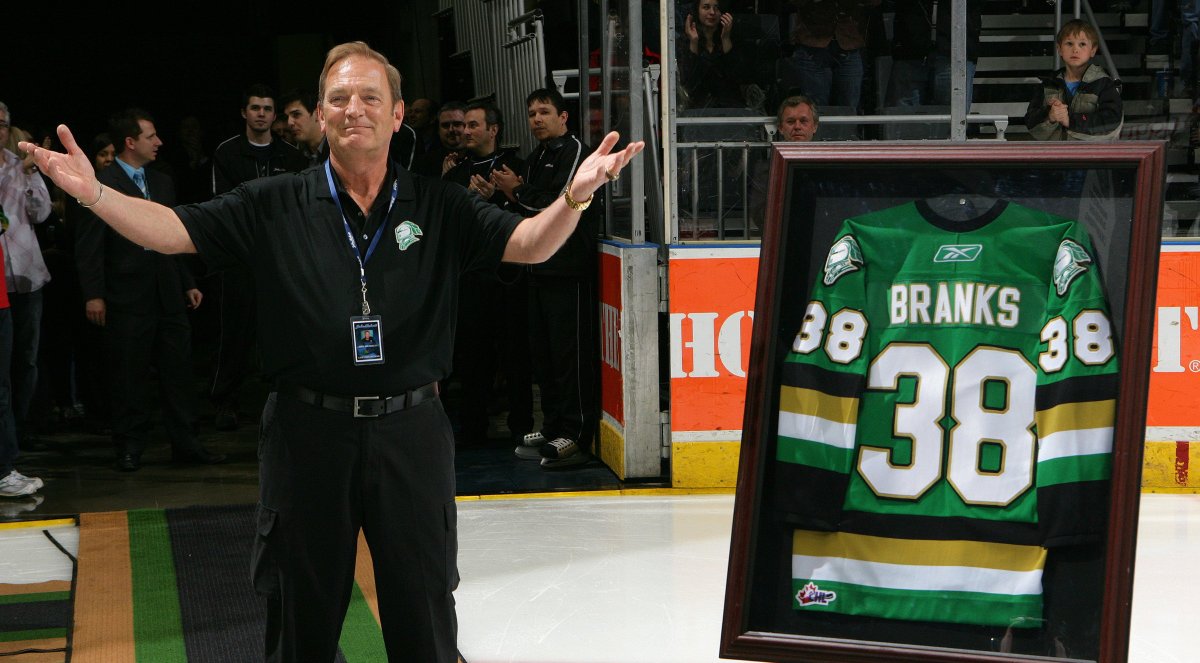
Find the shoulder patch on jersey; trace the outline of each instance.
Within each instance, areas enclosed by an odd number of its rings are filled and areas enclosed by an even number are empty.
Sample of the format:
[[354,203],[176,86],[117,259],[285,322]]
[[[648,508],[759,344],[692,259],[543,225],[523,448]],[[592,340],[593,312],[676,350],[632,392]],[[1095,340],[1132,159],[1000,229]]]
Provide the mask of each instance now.
[[1092,260],[1088,254],[1081,246],[1069,239],[1065,239],[1060,243],[1054,264],[1053,280],[1057,294],[1061,296],[1065,295],[1074,279],[1088,270]]
[[847,273],[858,270],[864,262],[862,252],[855,238],[851,235],[846,235],[835,242],[828,253],[824,269],[823,283],[827,286],[832,286],[839,278]]

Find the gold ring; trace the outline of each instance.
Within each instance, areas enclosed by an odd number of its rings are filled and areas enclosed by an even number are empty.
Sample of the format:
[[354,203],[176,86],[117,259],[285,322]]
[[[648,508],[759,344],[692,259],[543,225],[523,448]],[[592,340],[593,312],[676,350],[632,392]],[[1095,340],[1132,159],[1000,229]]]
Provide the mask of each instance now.
[[619,173],[613,173],[610,169],[606,168],[605,171],[605,175],[608,181],[616,181],[619,177]]

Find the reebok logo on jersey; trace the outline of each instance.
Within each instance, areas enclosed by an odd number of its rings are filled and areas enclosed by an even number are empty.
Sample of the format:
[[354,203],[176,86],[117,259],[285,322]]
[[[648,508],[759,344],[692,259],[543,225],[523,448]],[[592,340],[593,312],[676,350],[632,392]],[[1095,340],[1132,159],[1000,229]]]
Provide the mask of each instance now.
[[1068,239],[1064,239],[1060,244],[1054,263],[1053,281],[1055,285],[1057,294],[1061,296],[1065,295],[1072,281],[1081,274],[1088,270],[1088,266],[1092,261],[1086,251],[1078,244]]
[[828,605],[836,600],[836,592],[820,590],[814,583],[808,582],[796,595],[796,599],[801,607],[813,605]]
[[937,251],[933,260],[935,263],[956,262],[974,262],[979,256],[983,247],[981,244],[970,244],[966,245],[942,245]]
[[859,266],[864,263],[861,249],[852,235],[846,235],[835,242],[828,253],[824,269],[823,283],[827,286],[831,286],[842,276],[847,273],[858,270]]

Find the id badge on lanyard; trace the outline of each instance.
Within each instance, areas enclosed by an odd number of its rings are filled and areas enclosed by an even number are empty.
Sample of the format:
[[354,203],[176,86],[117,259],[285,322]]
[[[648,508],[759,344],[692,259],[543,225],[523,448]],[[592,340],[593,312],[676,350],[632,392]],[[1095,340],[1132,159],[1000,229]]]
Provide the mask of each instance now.
[[385,363],[381,316],[371,315],[367,295],[367,285],[365,271],[365,264],[372,255],[387,224],[387,220],[398,195],[398,179],[393,182],[391,197],[388,209],[365,254],[361,252],[353,233],[345,217],[332,175],[328,159],[325,164],[330,191],[342,217],[346,236],[359,265],[362,297],[362,316],[351,316],[352,357],[354,365],[369,365]]
[[356,316],[351,318],[351,326],[354,351],[354,361],[355,365],[378,364],[384,363],[381,322],[380,316]]

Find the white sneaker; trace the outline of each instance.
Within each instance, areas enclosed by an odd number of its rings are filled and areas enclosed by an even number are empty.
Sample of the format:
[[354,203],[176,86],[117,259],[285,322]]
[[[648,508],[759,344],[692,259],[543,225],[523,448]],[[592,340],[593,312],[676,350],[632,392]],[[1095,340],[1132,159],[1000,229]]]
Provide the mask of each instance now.
[[43,480],[37,477],[30,477],[22,474],[14,469],[13,474],[18,478],[34,484],[36,490],[41,490],[44,486]]
[[44,501],[44,497],[40,495],[32,495],[24,497],[0,501],[0,517],[13,518],[19,517],[36,510],[39,505]]
[[38,490],[32,481],[29,481],[23,478],[14,470],[0,480],[0,497],[20,497],[30,495],[34,493]]

